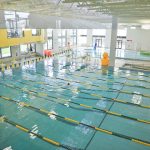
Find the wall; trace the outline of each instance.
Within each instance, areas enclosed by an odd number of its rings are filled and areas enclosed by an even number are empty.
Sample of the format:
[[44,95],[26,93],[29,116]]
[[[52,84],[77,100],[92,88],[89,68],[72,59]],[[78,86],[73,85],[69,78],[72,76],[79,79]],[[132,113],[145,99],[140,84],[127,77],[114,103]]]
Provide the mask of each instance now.
[[32,30],[28,29],[26,30],[24,30],[24,37],[20,38],[7,38],[7,30],[5,29],[0,29],[0,46],[1,48],[4,47],[14,46],[22,44],[32,43],[39,42],[44,42],[44,32],[45,31],[41,30],[41,36],[32,36]]
[[142,50],[146,51],[150,51],[150,30],[140,29],[128,29],[127,32],[127,36],[126,49],[132,50],[136,50],[138,51]]

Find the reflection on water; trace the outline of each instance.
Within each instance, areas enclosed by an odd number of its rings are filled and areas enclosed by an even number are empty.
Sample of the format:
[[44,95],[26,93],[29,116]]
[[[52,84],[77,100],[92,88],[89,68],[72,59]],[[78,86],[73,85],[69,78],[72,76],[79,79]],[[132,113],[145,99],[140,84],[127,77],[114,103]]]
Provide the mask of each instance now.
[[[139,95],[134,94],[132,98],[132,102],[135,104],[140,104],[142,101],[142,97],[143,96]],[[140,94],[138,91],[137,94]]]
[[108,73],[108,66],[103,66],[101,67],[102,73],[103,75],[107,75]]
[[56,115],[58,114],[54,111],[50,111],[49,115],[48,113],[49,116],[52,120],[56,120],[57,119],[55,115]]
[[[31,132],[36,133],[34,134],[38,134],[39,130],[38,131],[38,126],[36,124],[32,126]],[[37,137],[33,134],[31,133],[29,134],[31,139],[35,139]]]
[[104,100],[104,98],[102,98],[96,103],[96,107],[97,106],[101,108],[105,109],[107,105],[107,102],[102,100]]
[[3,149],[4,150],[13,150],[12,146],[9,146]]

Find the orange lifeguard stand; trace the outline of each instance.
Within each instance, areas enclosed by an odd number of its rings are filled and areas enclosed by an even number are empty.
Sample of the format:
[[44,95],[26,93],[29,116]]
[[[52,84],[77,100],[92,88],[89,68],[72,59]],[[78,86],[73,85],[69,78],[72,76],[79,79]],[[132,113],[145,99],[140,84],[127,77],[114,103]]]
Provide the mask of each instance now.
[[109,64],[109,57],[107,52],[104,52],[103,54],[103,58],[101,60],[101,65],[104,66],[108,66]]

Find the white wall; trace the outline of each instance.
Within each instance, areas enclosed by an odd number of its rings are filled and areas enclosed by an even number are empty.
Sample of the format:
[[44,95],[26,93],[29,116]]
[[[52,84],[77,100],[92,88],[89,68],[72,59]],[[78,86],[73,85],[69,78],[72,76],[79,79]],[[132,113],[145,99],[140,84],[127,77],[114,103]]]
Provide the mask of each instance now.
[[126,49],[132,50],[136,50],[138,51],[142,50],[146,51],[150,51],[150,30],[140,29],[128,29],[127,32],[127,36]]

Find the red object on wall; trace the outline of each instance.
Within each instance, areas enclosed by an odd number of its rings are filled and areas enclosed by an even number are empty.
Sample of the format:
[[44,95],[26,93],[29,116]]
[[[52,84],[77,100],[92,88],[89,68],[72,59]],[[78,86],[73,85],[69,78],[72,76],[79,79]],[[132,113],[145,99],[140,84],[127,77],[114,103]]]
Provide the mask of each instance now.
[[47,56],[52,56],[52,50],[44,50],[44,55]]

